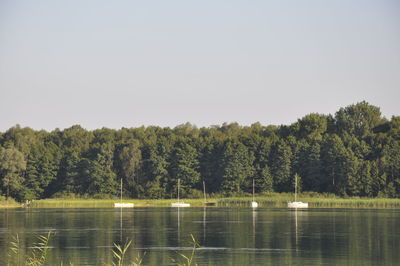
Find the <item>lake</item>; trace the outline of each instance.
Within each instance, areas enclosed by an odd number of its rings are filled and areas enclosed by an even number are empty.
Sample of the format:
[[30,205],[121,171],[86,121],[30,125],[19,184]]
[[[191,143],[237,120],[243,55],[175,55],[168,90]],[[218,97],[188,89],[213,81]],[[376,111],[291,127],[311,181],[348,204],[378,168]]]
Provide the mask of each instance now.
[[127,260],[132,260],[140,254],[145,265],[177,265],[173,260],[184,261],[181,255],[190,256],[193,244],[191,233],[201,247],[196,250],[195,257],[197,263],[201,265],[389,265],[400,264],[400,210],[344,209],[316,209],[298,210],[259,208],[255,210],[248,208],[207,207],[209,208],[154,208],[114,209],[25,209],[0,210],[0,264],[6,264],[10,244],[18,233],[21,252],[30,253],[38,235],[46,235],[48,231],[53,231],[48,248],[50,265],[67,265],[71,262],[75,265],[103,265],[112,261],[112,243],[124,243],[127,239],[133,242],[127,253]]

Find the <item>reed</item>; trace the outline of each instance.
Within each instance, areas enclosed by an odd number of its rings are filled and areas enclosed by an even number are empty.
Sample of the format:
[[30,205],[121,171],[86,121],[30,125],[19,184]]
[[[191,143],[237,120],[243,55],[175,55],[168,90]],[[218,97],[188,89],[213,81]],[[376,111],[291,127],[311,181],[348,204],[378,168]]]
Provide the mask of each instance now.
[[17,265],[40,266],[44,266],[46,263],[48,252],[48,245],[53,231],[49,231],[47,235],[37,235],[37,241],[33,245],[31,253],[27,255],[24,254],[18,234],[15,236],[13,236],[13,240],[10,242],[9,249],[7,265],[9,266],[14,265],[19,266]]
[[[53,232],[49,231],[47,235],[37,235],[37,242],[33,244],[32,251],[29,255],[25,255],[21,242],[17,233],[12,239],[12,240],[9,244],[9,250],[6,265],[9,266],[18,266],[22,265],[31,266],[42,266],[47,265],[48,247]],[[125,256],[130,248],[133,240],[127,240],[123,246],[115,243],[113,249],[111,250],[113,255],[113,261],[109,264],[104,262],[104,266],[140,266],[143,262],[143,256],[137,255],[131,262],[126,262]],[[179,266],[187,266],[198,265],[195,261],[196,249],[200,247],[194,236],[191,233],[192,247],[190,254],[178,253],[182,260],[176,260],[171,257],[171,261],[175,263]],[[74,265],[71,261],[68,265],[72,266]],[[60,261],[61,266],[64,264]],[[53,261],[53,265],[56,265]]]
[[[30,206],[34,208],[113,208],[115,202],[120,202],[119,200],[101,199],[60,199],[46,199],[33,201]],[[176,199],[126,199],[121,201],[124,203],[134,203],[136,207],[170,207],[172,202],[176,202]],[[204,206],[204,199],[185,199],[184,201],[189,203],[193,206]]]
[[[342,198],[330,195],[308,195],[305,193],[297,196],[304,202],[308,202],[310,208],[400,208],[400,199],[376,198],[362,198],[358,197]],[[274,193],[268,196],[258,196],[254,199],[259,203],[259,206],[268,207],[287,207],[287,203],[293,200],[293,196],[284,193],[280,194]],[[232,198],[225,198],[218,201],[218,206],[248,206],[253,199],[249,197],[234,197]]]
[[[309,203],[310,208],[400,208],[400,199],[378,198],[372,198],[350,197],[344,198],[331,194],[324,194],[309,192],[298,194],[298,197],[301,201]],[[54,199],[46,199],[34,201],[29,206],[35,208],[113,208],[113,204],[120,201],[116,199],[67,199],[58,198]],[[294,200],[292,193],[263,193],[255,196],[255,201],[258,201],[260,207],[265,207],[278,208],[287,207],[287,203]],[[220,197],[208,198],[208,202],[214,202],[218,206],[235,207],[248,206],[253,199],[250,195],[235,197]],[[122,203],[134,203],[136,207],[170,207],[172,202],[176,202],[176,199],[124,199]],[[182,201],[189,203],[194,207],[200,207],[204,206],[204,199],[185,199]]]
[[198,265],[195,261],[196,250],[201,247],[200,245],[192,234],[190,234],[192,247],[190,254],[186,255],[178,252],[177,254],[180,256],[181,260],[179,260],[171,258],[171,261],[179,266],[189,266],[193,265],[196,266]]
[[126,241],[126,243],[122,246],[115,243],[114,244],[114,248],[112,251],[114,259],[114,261],[110,264],[105,264],[105,266],[110,266],[108,265],[117,266],[121,266],[125,265],[134,266],[138,266],[142,265],[142,262],[143,258],[139,255],[137,255],[133,261],[127,264],[123,261],[125,261],[125,255],[132,243],[132,240],[128,241]]

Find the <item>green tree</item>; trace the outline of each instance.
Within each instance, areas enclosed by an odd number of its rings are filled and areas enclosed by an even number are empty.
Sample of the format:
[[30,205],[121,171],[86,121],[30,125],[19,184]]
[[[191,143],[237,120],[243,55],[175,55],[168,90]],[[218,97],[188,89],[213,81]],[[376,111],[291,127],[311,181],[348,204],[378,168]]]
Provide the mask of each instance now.
[[187,196],[191,194],[191,190],[199,186],[200,181],[199,162],[199,155],[197,151],[193,146],[188,143],[188,140],[181,139],[175,144],[175,148],[172,155],[171,173],[173,178],[172,183],[173,190],[176,190],[174,184],[177,184],[177,179],[180,179],[181,188],[182,196]]
[[142,159],[142,156],[138,141],[137,140],[130,143],[122,145],[117,149],[117,155],[115,160],[115,164],[117,169],[118,176],[124,180],[124,188],[125,190],[124,195],[129,195],[129,194],[133,197],[138,197],[140,192],[143,191],[142,185],[139,179],[139,172]]
[[400,139],[400,116],[393,116],[389,124],[389,128],[390,128],[388,132],[387,133],[389,137],[395,140],[399,141]]
[[79,170],[79,165],[82,159],[79,153],[75,151],[66,151],[62,158],[60,163],[60,167],[59,171],[57,175],[57,180],[52,185],[52,189],[53,193],[76,193],[80,194],[81,193],[79,185],[79,179],[78,181],[80,175]]
[[79,179],[80,181],[78,187],[81,187],[80,192],[87,193],[90,195],[102,194],[103,195],[116,195],[118,184],[115,173],[113,170],[113,166],[114,146],[110,143],[105,142],[99,145],[93,150],[91,152],[91,158],[84,158],[79,164],[78,170],[80,174]]
[[222,160],[223,174],[222,178],[223,180],[221,185],[222,187],[222,191],[228,194],[235,193],[233,192],[240,193],[242,190],[242,188],[249,189],[254,172],[253,161],[254,163],[254,157],[253,153],[248,150],[247,147],[240,142],[236,140],[231,139],[226,142]]
[[341,195],[352,194],[358,194],[358,183],[359,181],[356,176],[358,161],[353,152],[345,147],[341,138],[336,135],[328,136],[324,141],[321,151],[322,156],[321,157],[324,178],[322,181],[322,187],[325,187],[327,191]]
[[383,158],[382,156],[383,165],[387,177],[386,184],[386,194],[391,197],[397,197],[400,193],[400,141],[395,141],[397,140],[390,139],[383,149]]
[[224,150],[224,144],[222,139],[215,135],[215,130],[208,133],[213,135],[209,136],[205,136],[202,140],[202,144],[199,161],[200,165],[200,173],[202,178],[205,183],[207,188],[207,192],[218,192],[221,186],[223,173],[222,164],[221,162]]
[[327,117],[324,115],[313,113],[312,113],[298,120],[297,125],[297,129],[295,133],[299,138],[305,138],[309,140],[322,140],[322,136],[326,133],[327,129],[328,123]]
[[145,196],[151,198],[156,198],[175,197],[175,195],[172,195],[172,191],[167,189],[170,179],[170,174],[168,170],[170,166],[170,162],[169,160],[172,148],[171,142],[165,137],[160,137],[159,139],[153,138],[148,139],[144,145],[142,154],[143,158],[142,173],[147,177],[145,181],[144,190]]
[[270,159],[271,157],[271,173],[273,177],[274,185],[274,190],[278,192],[286,192],[291,191],[291,183],[290,179],[291,173],[292,153],[291,149],[284,141],[280,140],[279,142],[275,143],[271,152]]
[[370,167],[371,185],[371,195],[369,195],[375,197],[377,196],[381,196],[385,195],[385,188],[386,184],[387,176],[382,165],[382,161],[383,160],[380,159],[373,161],[370,162]]
[[36,132],[32,129],[28,127],[22,128],[18,125],[15,125],[17,126],[11,128],[5,132],[3,136],[5,144],[5,146],[12,146],[14,147],[23,154],[26,159],[32,148],[37,145],[40,141],[39,135],[44,132]]
[[29,200],[34,199],[41,198],[45,196],[45,190],[48,188],[49,184],[55,180],[57,176],[60,154],[58,148],[54,144],[50,142],[51,143],[42,144],[32,149],[28,157],[28,161],[27,166],[25,177],[25,187],[24,191],[25,195],[24,198]]
[[359,138],[363,138],[372,133],[372,129],[385,121],[381,117],[380,108],[369,104],[364,101],[359,103],[342,108],[335,114],[335,117],[337,129],[340,135],[342,135],[346,132],[351,135],[357,136]]
[[320,191],[322,179],[322,168],[320,154],[320,143],[316,141],[311,141],[311,143],[304,142],[304,140],[300,140],[298,146],[299,146],[296,151],[292,165],[293,171],[303,177],[303,189],[307,191]]
[[255,187],[255,192],[271,191],[273,190],[272,183],[272,177],[268,165],[269,159],[269,155],[271,151],[271,144],[268,138],[258,135],[263,132],[259,125],[255,124],[251,125],[251,132],[247,133],[250,134],[241,140],[243,144],[247,147],[250,153],[254,155],[254,160],[252,164],[254,169],[254,176],[251,178],[247,178],[245,190],[249,192],[252,191],[252,184],[251,179],[254,179]]
[[225,192],[229,194],[245,192],[251,192],[253,178],[256,192],[271,191],[283,192],[292,191],[292,178],[295,173],[302,177],[303,191],[331,192],[342,195],[400,197],[400,147],[400,116],[393,116],[390,121],[381,117],[380,108],[361,102],[340,109],[334,115],[308,114],[290,125],[274,126],[262,126],[259,122],[246,127],[235,123],[200,128],[188,123],[173,128],[153,126],[115,130],[104,128],[89,131],[78,125],[62,130],[58,129],[49,132],[16,126],[0,134],[0,147],[6,150],[13,149],[21,153],[26,166],[14,172],[3,166],[0,178],[4,194],[9,187],[9,194],[20,199],[43,198],[67,193],[95,195],[99,194],[114,195],[120,179],[124,179],[124,195],[136,197],[164,198],[175,197],[177,178],[181,179],[184,193],[196,193],[201,187],[201,181],[206,181],[207,192]]
[[359,166],[357,173],[357,177],[359,180],[359,186],[360,186],[358,195],[361,196],[373,197],[373,176],[371,175],[372,169],[372,163],[369,161],[360,161]]
[[273,179],[268,166],[266,164],[261,170],[258,178],[255,179],[255,187],[259,189],[257,192],[261,192],[259,191],[266,192],[272,192],[273,190]]
[[93,138],[93,134],[84,129],[80,126],[79,125],[75,125],[69,128],[68,128],[61,132],[60,140],[63,150],[68,153],[69,152],[75,152],[82,153],[87,151]]
[[3,189],[3,193],[5,192],[7,199],[10,195],[13,197],[21,200],[21,196],[19,193],[21,190],[24,179],[23,174],[26,168],[26,162],[23,154],[14,147],[10,147],[6,148],[0,148],[0,164],[1,184]]
[[86,130],[79,125],[75,125],[62,131],[57,131],[53,132],[52,137],[55,140],[62,151],[62,155],[59,166],[59,169],[56,180],[50,184],[49,189],[54,193],[49,193],[47,194],[64,193],[70,193],[83,194],[80,177],[80,165],[81,161],[84,157],[83,155],[89,151],[93,137],[93,133]]

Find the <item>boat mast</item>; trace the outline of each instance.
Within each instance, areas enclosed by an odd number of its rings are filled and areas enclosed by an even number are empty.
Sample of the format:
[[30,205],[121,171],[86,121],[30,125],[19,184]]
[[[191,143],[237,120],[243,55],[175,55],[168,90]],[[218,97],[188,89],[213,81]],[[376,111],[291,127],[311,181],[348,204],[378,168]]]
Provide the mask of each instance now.
[[180,183],[180,179],[178,179],[178,203],[179,201],[179,197]]
[[205,204],[207,202],[206,197],[205,184],[204,179],[203,181],[203,186],[204,196]]
[[297,174],[295,174],[295,203],[297,200],[296,201],[297,198]]
[[120,201],[122,204],[122,179],[121,177],[120,188]]
[[255,191],[254,186],[255,182],[254,184],[254,177],[253,180],[253,203],[254,201],[254,195]]

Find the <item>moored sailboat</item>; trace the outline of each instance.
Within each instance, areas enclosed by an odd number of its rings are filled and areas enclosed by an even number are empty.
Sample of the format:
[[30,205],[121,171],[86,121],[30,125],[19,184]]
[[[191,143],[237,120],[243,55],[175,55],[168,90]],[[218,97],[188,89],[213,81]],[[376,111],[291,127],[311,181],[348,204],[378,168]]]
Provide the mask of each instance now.
[[293,202],[288,202],[288,207],[291,208],[308,208],[308,203],[300,202],[302,201],[297,201],[297,173],[295,176],[295,201]]
[[258,202],[256,202],[254,198],[255,191],[255,187],[254,178],[253,181],[253,196],[251,204],[252,209],[253,208],[257,208],[258,206]]
[[134,206],[134,204],[132,203],[122,203],[122,179],[121,177],[120,188],[120,203],[114,203],[114,207],[117,208],[133,208]]
[[188,203],[180,202],[179,194],[180,192],[180,179],[178,179],[178,202],[171,203],[171,207],[190,207],[190,204]]

